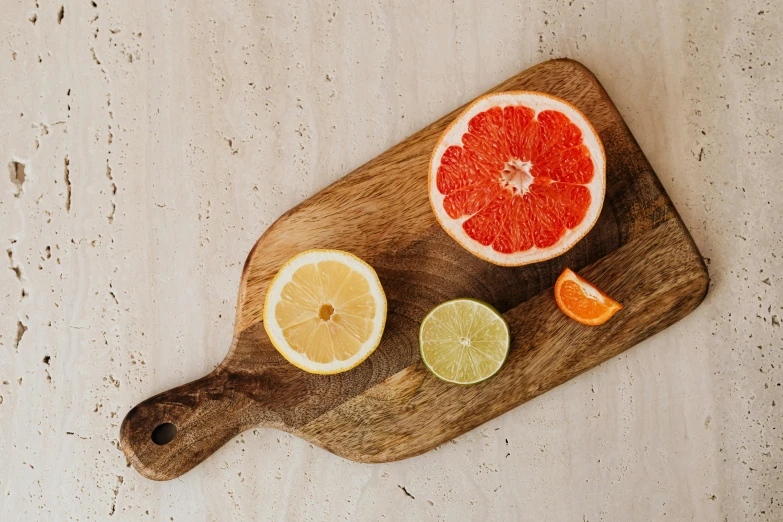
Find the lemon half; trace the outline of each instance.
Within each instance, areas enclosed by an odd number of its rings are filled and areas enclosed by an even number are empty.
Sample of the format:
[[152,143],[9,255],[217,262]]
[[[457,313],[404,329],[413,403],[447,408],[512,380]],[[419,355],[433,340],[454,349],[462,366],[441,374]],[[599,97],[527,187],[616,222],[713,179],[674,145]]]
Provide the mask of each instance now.
[[290,363],[307,372],[321,374],[332,374],[350,370],[366,359],[379,345],[384,329],[387,310],[386,298],[376,272],[370,265],[354,255],[344,251],[316,249],[303,252],[290,259],[280,270],[270,284],[265,301],[263,320],[265,329],[273,345]]

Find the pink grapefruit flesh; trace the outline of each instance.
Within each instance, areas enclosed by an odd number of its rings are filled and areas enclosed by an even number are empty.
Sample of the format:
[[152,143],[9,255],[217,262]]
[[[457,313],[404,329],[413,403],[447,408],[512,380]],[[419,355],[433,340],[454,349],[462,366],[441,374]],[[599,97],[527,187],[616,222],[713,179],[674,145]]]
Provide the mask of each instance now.
[[485,95],[473,102],[443,133],[431,157],[429,175],[429,197],[436,217],[447,233],[473,254],[498,265],[518,266],[550,259],[569,250],[593,227],[600,213],[605,194],[605,153],[599,137],[585,116],[571,104],[548,94],[528,91],[512,91]]

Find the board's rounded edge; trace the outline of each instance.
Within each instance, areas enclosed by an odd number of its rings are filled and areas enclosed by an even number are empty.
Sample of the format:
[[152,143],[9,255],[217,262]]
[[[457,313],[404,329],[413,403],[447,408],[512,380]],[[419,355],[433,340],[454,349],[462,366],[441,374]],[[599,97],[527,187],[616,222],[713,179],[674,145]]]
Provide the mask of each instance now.
[[[130,463],[143,476],[152,480],[161,481],[174,479],[191,470],[238,434],[252,426],[260,425],[257,416],[259,410],[258,403],[253,401],[247,390],[255,385],[253,379],[218,368],[205,376],[190,382],[155,395],[134,406],[125,416],[121,424],[119,438],[120,448]],[[166,425],[174,426],[173,433],[163,438],[156,437],[156,431]]]
[[676,217],[672,218],[676,221],[679,231],[685,238],[690,248],[690,252],[692,256],[692,261],[695,265],[694,267],[698,273],[698,277],[694,279],[698,287],[694,290],[695,299],[694,297],[692,308],[685,313],[683,317],[689,314],[699,307],[706,298],[709,292],[711,280],[705,259],[698,248],[692,236],[675,207],[671,205]]

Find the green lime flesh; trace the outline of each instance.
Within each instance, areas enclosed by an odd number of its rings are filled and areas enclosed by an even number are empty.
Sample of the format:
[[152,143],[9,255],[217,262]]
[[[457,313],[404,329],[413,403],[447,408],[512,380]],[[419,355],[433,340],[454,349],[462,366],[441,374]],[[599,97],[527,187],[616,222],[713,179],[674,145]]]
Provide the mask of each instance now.
[[422,360],[431,372],[444,381],[464,385],[482,382],[496,373],[502,366],[508,354],[510,342],[510,333],[508,325],[500,313],[487,303],[475,299],[461,298],[442,303],[434,308],[422,321],[419,339]]

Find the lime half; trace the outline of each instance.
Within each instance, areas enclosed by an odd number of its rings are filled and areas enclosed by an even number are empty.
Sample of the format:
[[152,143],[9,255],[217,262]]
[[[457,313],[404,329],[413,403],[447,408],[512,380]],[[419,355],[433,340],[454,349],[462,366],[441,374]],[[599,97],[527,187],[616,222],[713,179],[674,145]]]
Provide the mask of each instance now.
[[420,330],[420,349],[423,362],[437,377],[445,381],[458,384],[473,384],[486,380],[497,372],[503,364],[509,351],[510,333],[508,325],[499,312],[488,304],[477,300],[464,298],[444,302],[433,309],[423,320]]

